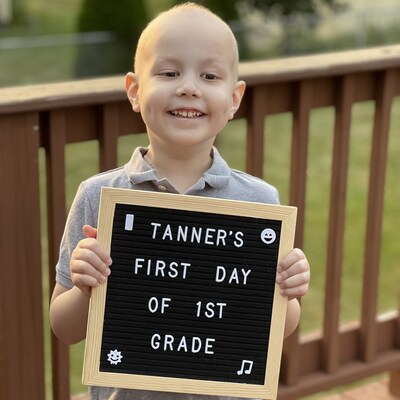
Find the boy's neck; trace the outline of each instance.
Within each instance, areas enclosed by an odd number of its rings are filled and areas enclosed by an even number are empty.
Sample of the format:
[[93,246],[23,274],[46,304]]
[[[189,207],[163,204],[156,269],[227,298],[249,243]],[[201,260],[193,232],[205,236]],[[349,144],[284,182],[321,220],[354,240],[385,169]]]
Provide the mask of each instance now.
[[159,152],[151,146],[146,154],[146,159],[149,163],[156,170],[157,174],[160,179],[165,178],[172,184],[179,193],[184,193],[197,182],[210,167],[212,165],[211,148],[205,150],[201,152],[192,153],[188,152],[176,154],[168,152]]

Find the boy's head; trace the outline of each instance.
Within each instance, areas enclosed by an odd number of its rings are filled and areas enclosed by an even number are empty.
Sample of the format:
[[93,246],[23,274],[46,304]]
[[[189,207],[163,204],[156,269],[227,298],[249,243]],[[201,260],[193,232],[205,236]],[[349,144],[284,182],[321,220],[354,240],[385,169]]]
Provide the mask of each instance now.
[[144,30],[139,40],[135,58],[135,73],[128,73],[126,80],[126,90],[134,111],[140,112],[146,125],[151,145],[162,142],[168,146],[192,146],[202,143],[208,146],[223,129],[228,120],[232,119],[241,102],[245,86],[244,82],[238,81],[238,53],[237,44],[232,32],[226,23],[206,8],[190,3],[185,3],[159,15]]
[[[195,3],[187,2],[176,6],[158,15],[155,19],[151,21],[143,31],[139,39],[134,59],[134,69],[135,73],[140,75],[141,70],[146,62],[146,58],[153,52],[152,42],[157,34],[165,31],[170,32],[179,27],[183,35],[187,35],[193,33],[201,26],[213,34],[215,38],[224,43],[229,54],[233,72],[235,79],[237,79],[238,71],[239,55],[237,42],[229,26],[219,17],[208,9]],[[201,42],[193,42],[192,46],[199,46]],[[203,39],[199,36],[199,40]]]

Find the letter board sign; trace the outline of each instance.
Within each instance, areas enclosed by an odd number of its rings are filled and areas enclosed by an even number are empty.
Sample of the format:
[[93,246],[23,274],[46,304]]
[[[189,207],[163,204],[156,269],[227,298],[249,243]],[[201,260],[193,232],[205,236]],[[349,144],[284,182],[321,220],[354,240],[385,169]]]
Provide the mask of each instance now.
[[194,196],[102,188],[97,238],[113,259],[112,272],[106,284],[92,290],[85,355],[83,380],[85,384],[136,389],[270,399],[276,399],[287,300],[280,295],[275,282],[277,264],[293,247],[296,213],[297,208]]

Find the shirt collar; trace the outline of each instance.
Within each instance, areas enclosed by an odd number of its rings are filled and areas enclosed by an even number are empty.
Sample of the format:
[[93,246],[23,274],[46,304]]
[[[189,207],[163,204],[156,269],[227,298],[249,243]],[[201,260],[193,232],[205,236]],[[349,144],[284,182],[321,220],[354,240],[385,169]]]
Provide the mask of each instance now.
[[[129,162],[124,166],[125,172],[129,180],[134,184],[138,184],[151,181],[159,181],[156,172],[152,166],[145,161],[144,156],[147,153],[148,149],[143,147],[139,147],[135,149]],[[221,188],[227,185],[230,177],[230,168],[220,155],[217,149],[213,146],[211,153],[213,160],[211,167],[205,172],[202,178],[208,185],[214,188]]]

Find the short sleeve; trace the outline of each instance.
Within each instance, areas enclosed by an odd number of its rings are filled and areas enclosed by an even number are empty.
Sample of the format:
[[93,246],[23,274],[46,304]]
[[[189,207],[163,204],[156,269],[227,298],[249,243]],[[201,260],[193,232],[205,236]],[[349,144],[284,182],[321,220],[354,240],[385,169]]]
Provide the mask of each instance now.
[[81,183],[78,190],[69,212],[60,246],[59,258],[56,267],[56,281],[61,285],[69,289],[73,287],[70,275],[70,266],[69,268],[71,254],[80,240],[84,238],[84,235],[82,229],[85,224],[95,227],[97,223],[94,218],[86,188],[84,183]]

